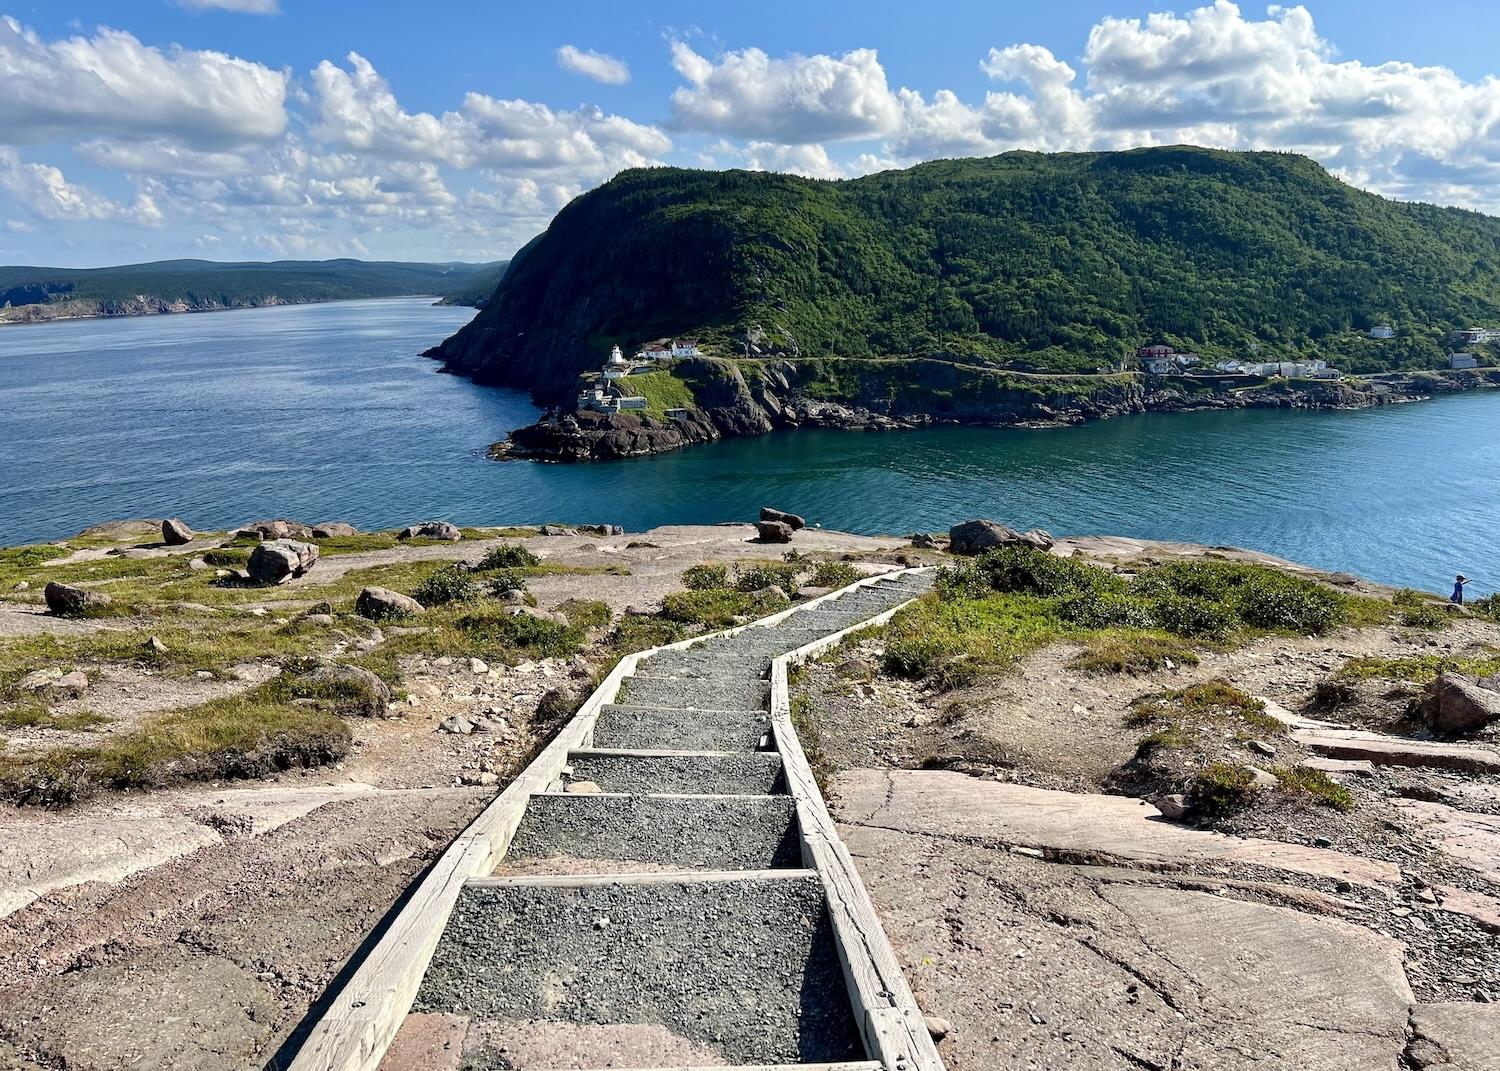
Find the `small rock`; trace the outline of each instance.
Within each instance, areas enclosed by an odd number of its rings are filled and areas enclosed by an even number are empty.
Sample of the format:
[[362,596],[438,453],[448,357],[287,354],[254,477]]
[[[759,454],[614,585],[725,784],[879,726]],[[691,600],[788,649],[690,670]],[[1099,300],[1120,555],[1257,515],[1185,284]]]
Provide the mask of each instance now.
[[1250,739],[1246,745],[1248,749],[1262,756],[1270,758],[1274,758],[1276,754],[1276,749],[1271,745],[1259,739]]
[[540,535],[551,537],[569,536],[577,534],[575,530],[563,526],[553,525],[542,525],[538,530]]
[[439,730],[447,733],[461,735],[472,735],[474,731],[474,724],[467,719],[457,715],[444,719],[439,726]]
[[471,658],[469,662],[469,668],[472,673],[477,674],[485,674],[489,672],[490,667],[482,660],[478,658]]
[[331,614],[315,613],[311,613],[303,616],[301,620],[309,624],[321,626],[331,626],[335,624],[335,619]]
[[62,584],[55,581],[48,583],[44,590],[44,597],[49,610],[54,614],[60,616],[80,616],[91,610],[109,606],[112,601],[108,595]]
[[931,535],[927,533],[915,533],[910,538],[910,543],[914,548],[931,549],[937,547],[937,540]]
[[751,597],[759,601],[785,602],[789,600],[785,591],[778,585],[770,585],[750,593]]
[[191,542],[195,537],[194,531],[181,520],[177,518],[170,518],[162,521],[162,541],[169,546],[180,546]]
[[598,794],[602,791],[596,782],[589,780],[570,781],[563,790],[568,794]]
[[30,589],[30,583],[24,580],[20,580],[14,585],[13,590],[18,591],[26,591]]
[[164,654],[168,652],[169,648],[161,641],[159,637],[153,635],[148,639],[144,645],[148,652],[155,654]]
[[19,681],[19,688],[24,691],[39,691],[49,686],[63,677],[63,670],[53,667],[33,671],[27,674]]
[[759,521],[783,524],[793,531],[803,529],[806,525],[805,519],[798,515],[789,513],[770,507],[762,507],[759,514]]
[[1010,849],[1013,854],[1035,859],[1045,859],[1044,853],[1039,849],[1031,847],[1017,846]]
[[1333,839],[1326,836],[1316,836],[1314,839],[1315,846],[1321,848],[1331,848],[1333,845]]
[[188,561],[188,567],[195,571],[206,571],[212,567],[202,558],[193,558]]
[[1253,785],[1260,789],[1276,788],[1279,784],[1279,779],[1267,771],[1252,765],[1244,767],[1251,772]]
[[333,695],[334,708],[340,715],[379,718],[388,716],[391,694],[389,688],[379,676],[361,667],[339,663],[320,667],[307,676],[306,680],[322,686]]
[[1155,805],[1164,818],[1175,821],[1183,819],[1187,815],[1189,808],[1186,797],[1182,794],[1169,794],[1161,797],[1155,801]]
[[311,531],[313,538],[322,539],[352,536],[359,534],[355,527],[345,522],[326,522],[321,524],[314,525]]
[[756,526],[759,540],[764,543],[787,543],[791,542],[794,530],[788,523],[777,521],[759,521]]
[[612,921],[610,917],[601,915],[594,920],[594,928],[597,930],[602,930],[607,928],[611,925]]
[[931,1038],[935,1041],[940,1041],[951,1032],[953,1028],[951,1022],[945,1018],[929,1015],[924,1015],[924,1024]]
[[465,770],[460,773],[460,780],[462,784],[474,786],[492,786],[498,783],[499,777],[493,772],[478,770]]
[[1040,550],[1048,550],[1054,545],[1050,533],[1037,529],[1022,533],[992,520],[976,519],[952,526],[949,535],[949,548],[952,553],[960,555],[976,555],[993,548],[1004,545],[1028,545]]
[[355,607],[356,613],[365,618],[376,621],[407,617],[423,613],[425,609],[418,601],[409,596],[380,587],[365,587],[357,597]]

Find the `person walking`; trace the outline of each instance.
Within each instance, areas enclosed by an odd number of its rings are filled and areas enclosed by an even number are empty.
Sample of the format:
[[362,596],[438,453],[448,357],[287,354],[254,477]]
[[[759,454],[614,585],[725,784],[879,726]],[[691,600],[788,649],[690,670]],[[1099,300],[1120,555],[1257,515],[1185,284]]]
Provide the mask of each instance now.
[[1450,597],[1450,602],[1460,606],[1464,605],[1464,585],[1468,582],[1468,578],[1462,574],[1457,574],[1453,591]]

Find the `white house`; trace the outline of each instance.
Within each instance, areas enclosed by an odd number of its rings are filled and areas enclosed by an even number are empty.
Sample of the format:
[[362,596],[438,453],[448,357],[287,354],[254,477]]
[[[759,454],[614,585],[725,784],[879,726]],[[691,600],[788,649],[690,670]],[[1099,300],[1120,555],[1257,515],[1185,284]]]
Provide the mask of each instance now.
[[1500,340],[1500,329],[1488,328],[1470,328],[1456,332],[1456,336],[1461,343],[1472,345]]
[[1389,339],[1394,337],[1395,333],[1394,329],[1388,325],[1378,325],[1371,328],[1367,333],[1370,338],[1377,339]]
[[584,389],[579,395],[577,405],[578,409],[607,413],[618,412],[617,400],[606,392],[602,387],[595,385]]
[[701,352],[695,340],[674,340],[671,345],[671,357],[676,358],[684,358],[700,356]]
[[1141,363],[1147,372],[1153,375],[1165,375],[1174,370],[1174,362],[1168,357],[1151,357],[1142,359]]
[[630,367],[618,345],[612,348],[610,356],[603,368],[601,374],[607,380],[614,380],[622,378],[629,374]]
[[1465,352],[1457,352],[1449,355],[1449,365],[1451,369],[1463,369],[1476,368],[1479,362],[1473,353]]
[[673,359],[673,353],[672,348],[658,344],[653,344],[645,347],[636,353],[636,359],[644,361],[661,361]]
[[1218,361],[1214,366],[1217,371],[1230,374],[1239,373],[1244,369],[1241,361],[1230,359]]

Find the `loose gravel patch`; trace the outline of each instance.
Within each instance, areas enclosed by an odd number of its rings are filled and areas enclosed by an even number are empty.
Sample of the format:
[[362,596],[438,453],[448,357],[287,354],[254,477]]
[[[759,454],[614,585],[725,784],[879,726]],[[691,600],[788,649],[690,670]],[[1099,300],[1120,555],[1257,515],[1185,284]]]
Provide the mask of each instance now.
[[608,705],[602,709],[594,729],[592,745],[599,748],[733,751],[755,752],[769,729],[769,714],[761,710],[729,711],[679,710]]
[[[597,886],[566,889],[533,887],[471,888],[462,893],[419,992],[414,1011],[456,1013],[500,1021],[548,1020],[584,1024],[654,1024],[718,1052],[733,1064],[814,1062],[853,1059],[862,1055],[819,881],[812,878],[701,883]],[[622,1054],[624,1066],[644,1066],[627,1054]]]

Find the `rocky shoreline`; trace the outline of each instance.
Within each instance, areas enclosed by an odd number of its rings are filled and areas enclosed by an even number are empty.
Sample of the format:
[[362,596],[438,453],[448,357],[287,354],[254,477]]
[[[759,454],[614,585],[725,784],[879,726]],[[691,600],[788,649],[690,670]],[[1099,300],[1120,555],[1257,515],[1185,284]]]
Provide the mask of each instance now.
[[699,404],[677,419],[665,420],[636,413],[552,412],[490,447],[491,457],[559,462],[610,460],[661,453],[723,438],[751,436],[789,428],[835,428],[849,430],[894,430],[946,425],[997,427],[1064,427],[1136,413],[1264,408],[1346,410],[1424,400],[1439,395],[1500,386],[1500,371],[1476,370],[1395,373],[1367,380],[1278,383],[1233,390],[1215,390],[1191,381],[1125,374],[1106,376],[1028,376],[931,360],[865,363],[835,399],[803,361],[779,360],[754,365],[750,376],[735,362],[704,358],[683,362],[678,372],[691,383]]

